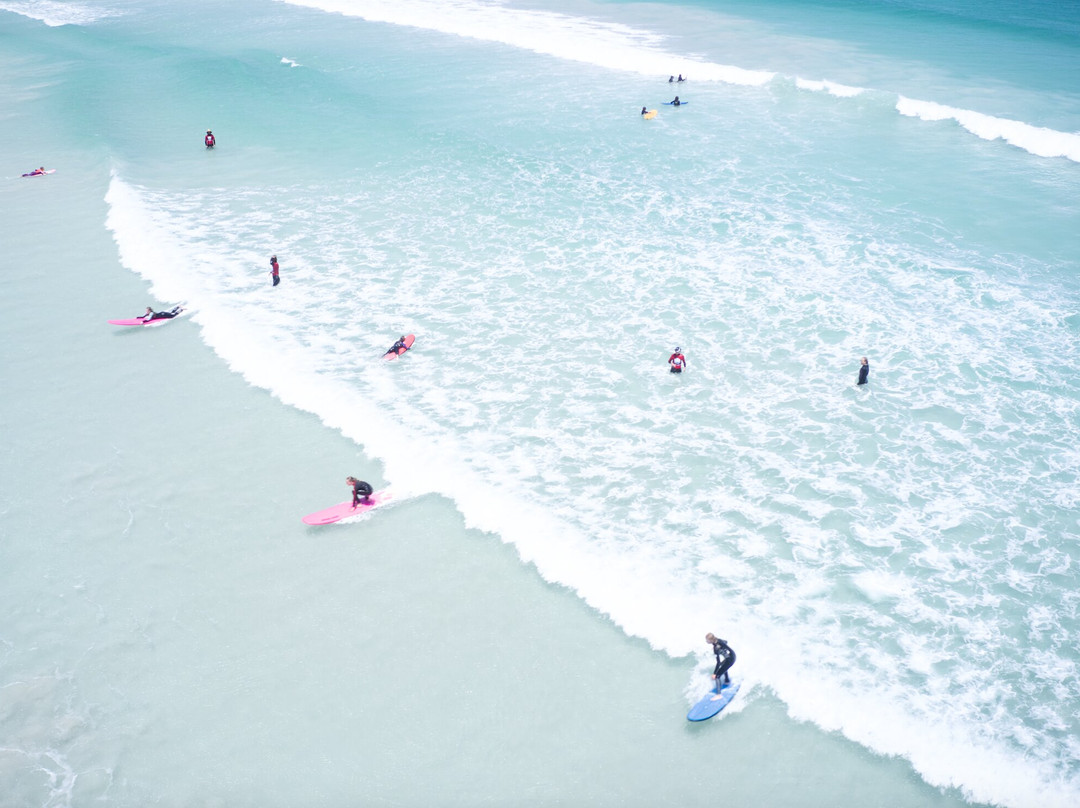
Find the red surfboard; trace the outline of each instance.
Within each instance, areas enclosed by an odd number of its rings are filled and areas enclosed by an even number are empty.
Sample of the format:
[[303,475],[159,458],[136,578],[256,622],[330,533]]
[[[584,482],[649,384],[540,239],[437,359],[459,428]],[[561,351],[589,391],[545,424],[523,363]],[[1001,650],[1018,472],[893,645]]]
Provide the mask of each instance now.
[[404,337],[404,347],[399,348],[397,352],[389,351],[383,357],[388,360],[392,360],[403,354],[411,348],[415,341],[415,338],[413,334],[409,334]]

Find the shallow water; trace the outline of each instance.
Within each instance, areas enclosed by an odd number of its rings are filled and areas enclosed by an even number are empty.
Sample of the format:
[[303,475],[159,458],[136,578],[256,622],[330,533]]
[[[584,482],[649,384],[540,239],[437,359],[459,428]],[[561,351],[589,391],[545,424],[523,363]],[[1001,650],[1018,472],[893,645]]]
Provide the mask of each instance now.
[[[704,801],[696,776],[734,745],[739,766],[730,786],[747,804],[928,803],[1072,804],[1076,793],[1077,280],[1078,53],[1069,18],[940,6],[636,4],[320,3],[0,5],[10,129],[5,165],[56,164],[56,176],[9,181],[2,195],[13,269],[5,297],[5,421],[5,597],[11,607],[1,664],[11,742],[0,758],[24,804],[242,802],[377,799],[414,803]],[[710,629],[732,641],[744,690],[723,721],[688,729],[681,714],[708,684],[701,636]],[[298,517],[344,497],[346,473],[394,486],[398,504],[357,524],[308,530]],[[114,333],[103,320],[138,312],[150,301],[186,301],[195,313],[159,329]],[[392,364],[377,358],[400,332],[417,334],[416,349]],[[663,363],[679,344],[690,370],[675,378]],[[870,386],[854,387],[859,356],[870,356]],[[269,254],[282,261],[282,286],[269,286]],[[219,136],[212,153],[198,145],[207,125]],[[589,777],[568,775],[587,748]],[[660,106],[678,91],[689,106]],[[430,775],[412,783],[413,759]]]

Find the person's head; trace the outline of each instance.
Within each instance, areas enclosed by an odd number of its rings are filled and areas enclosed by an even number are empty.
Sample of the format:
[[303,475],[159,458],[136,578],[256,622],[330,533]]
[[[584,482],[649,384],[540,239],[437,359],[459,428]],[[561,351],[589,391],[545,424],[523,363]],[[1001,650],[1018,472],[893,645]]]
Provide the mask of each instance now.
[[347,484],[351,485],[355,485],[358,481],[355,477],[349,476],[346,479]]
[[205,131],[207,135],[212,135],[212,133],[210,129],[209,129]]
[[678,346],[677,345],[674,349],[674,353],[678,354],[679,353],[681,352],[681,348]]
[[272,261],[270,262],[276,262],[277,260],[277,259],[276,255],[272,255],[270,260]]
[[717,640],[716,636],[710,632],[706,634],[705,638],[707,642],[711,644],[715,643]]
[[405,335],[400,335],[398,341],[403,343],[405,340]]
[[864,356],[861,360],[861,364],[863,365],[867,365],[868,363],[868,358]]
[[151,313],[152,312],[152,308],[149,306],[147,306],[146,311],[147,313]]

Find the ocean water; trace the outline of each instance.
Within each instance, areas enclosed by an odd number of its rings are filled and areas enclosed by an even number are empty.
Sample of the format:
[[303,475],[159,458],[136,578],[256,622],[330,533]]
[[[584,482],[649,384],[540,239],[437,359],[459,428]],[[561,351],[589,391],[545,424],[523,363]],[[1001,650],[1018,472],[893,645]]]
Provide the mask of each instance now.
[[[700,805],[723,797],[742,805],[1071,806],[1080,802],[1080,522],[1080,8],[1075,4],[925,0],[799,3],[483,2],[479,0],[318,0],[207,2],[0,0],[3,293],[0,407],[0,805]],[[684,711],[709,687],[706,631],[729,639],[741,694],[718,721],[689,726]],[[395,504],[349,524],[307,529],[299,517],[345,498],[348,473],[394,489]],[[184,301],[192,314],[160,328],[118,331],[104,321]],[[379,357],[400,333],[416,333],[416,349],[392,364]],[[690,363],[682,377],[667,373],[666,358],[678,344]],[[281,260],[282,285],[269,286],[269,255]],[[870,385],[854,386],[862,355],[870,360]],[[49,177],[18,177],[39,164],[58,170]]]

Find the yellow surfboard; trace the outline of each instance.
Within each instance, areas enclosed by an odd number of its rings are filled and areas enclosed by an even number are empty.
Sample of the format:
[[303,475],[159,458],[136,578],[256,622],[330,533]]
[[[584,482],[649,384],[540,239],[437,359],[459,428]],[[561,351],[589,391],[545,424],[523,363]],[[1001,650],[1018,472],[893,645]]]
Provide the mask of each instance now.
[[653,109],[648,111],[642,115],[642,118],[647,120],[653,118],[657,116],[657,110]]

